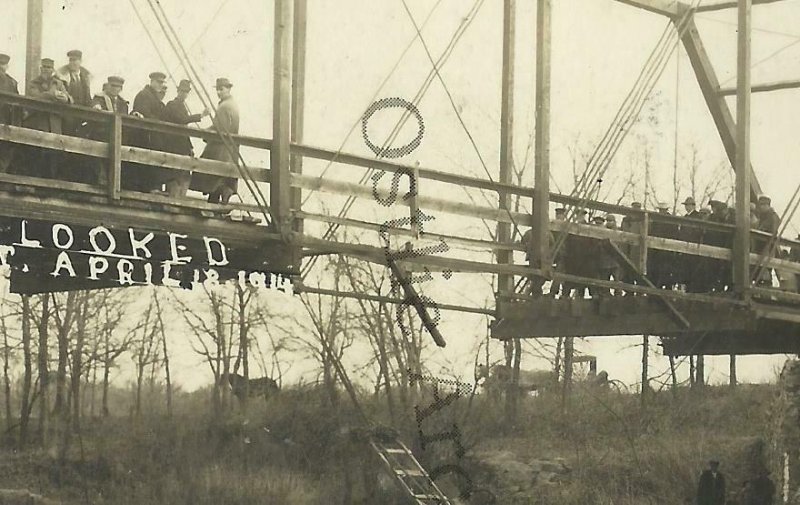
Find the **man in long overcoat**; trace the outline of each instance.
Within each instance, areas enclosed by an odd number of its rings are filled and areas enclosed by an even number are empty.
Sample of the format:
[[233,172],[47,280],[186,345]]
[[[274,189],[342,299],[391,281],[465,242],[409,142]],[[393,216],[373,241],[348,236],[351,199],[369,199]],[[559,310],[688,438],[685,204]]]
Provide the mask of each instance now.
[[[0,92],[18,95],[19,94],[17,81],[7,73],[10,57],[5,54],[0,54]],[[14,153],[14,144],[0,141],[0,173],[6,173],[10,166]],[[19,125],[19,119],[15,113],[15,109],[7,105],[0,105],[0,124]]]
[[[217,78],[215,87],[220,101],[210,130],[218,131],[223,135],[238,134],[239,128],[239,109],[231,94],[232,83],[226,78]],[[233,194],[237,193],[238,179],[205,174],[193,173],[190,188],[208,195],[208,202],[213,203],[227,203]],[[220,140],[209,140],[201,158],[234,163],[238,163],[238,146],[232,141],[224,143]]]
[[89,70],[82,66],[82,52],[79,50],[72,50],[67,53],[69,63],[58,69],[57,76],[66,84],[67,90],[72,98],[75,105],[90,106],[92,101],[91,86],[92,75]]
[[[55,75],[54,60],[47,58],[41,59],[40,75],[29,82],[26,89],[26,94],[31,97],[58,103],[72,103],[72,99],[68,93],[64,83]],[[23,122],[23,126],[29,128],[47,132],[62,134],[62,116],[58,113],[52,112],[30,110],[27,117]],[[29,157],[30,166],[26,170],[26,175],[49,177],[55,177],[55,153],[47,149],[34,148]]]
[[723,475],[719,470],[719,462],[712,459],[709,463],[709,468],[702,472],[699,480],[697,494],[697,505],[725,505],[726,494],[725,493],[725,479]]
[[[159,95],[166,87],[166,75],[161,72],[154,72],[149,75],[150,83],[137,93],[133,103],[132,115],[143,118],[158,120],[163,120],[165,107]],[[136,191],[148,192],[159,191],[169,171],[160,167],[133,163],[128,163],[123,169],[122,184],[125,189],[132,189]],[[161,134],[147,129],[134,129],[130,135],[130,145],[152,150],[162,150]]]
[[[758,219],[757,229],[776,237],[779,231],[781,220],[777,213],[771,206],[771,200],[768,196],[760,195],[757,201],[757,207]],[[774,240],[759,236],[754,242],[754,252],[760,255],[766,255],[766,257],[774,257],[777,247]],[[771,286],[772,282],[772,269],[766,267],[762,265],[757,279],[759,284]]]
[[[163,121],[185,126],[191,123],[197,123],[208,114],[207,110],[197,114],[190,114],[185,101],[191,91],[191,82],[183,79],[178,86],[176,98],[166,104]],[[163,139],[163,151],[186,156],[194,156],[193,148],[190,138],[185,135],[165,135]],[[173,170],[171,179],[166,182],[167,193],[171,196],[184,196],[189,186],[191,176],[189,172],[177,170]]]
[[[91,102],[91,107],[95,109],[125,115],[129,115],[129,102],[119,95],[124,87],[124,78],[116,76],[109,76],[107,82],[103,85],[102,93],[95,95]],[[88,131],[86,135],[89,139],[106,142],[109,138],[109,123],[88,123],[86,127]],[[89,180],[84,182],[100,184],[102,186],[107,182],[107,164],[105,160],[99,160]]]

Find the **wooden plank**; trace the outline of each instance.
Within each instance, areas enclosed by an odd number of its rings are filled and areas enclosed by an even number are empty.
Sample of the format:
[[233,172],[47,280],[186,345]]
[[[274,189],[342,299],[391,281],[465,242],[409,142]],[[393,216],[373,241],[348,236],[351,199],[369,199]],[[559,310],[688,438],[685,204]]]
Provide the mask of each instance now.
[[[681,39],[685,48],[702,93],[715,124],[732,167],[736,168],[736,128],[733,117],[724,97],[719,95],[720,84],[710,59],[705,49],[693,16],[688,19],[686,28],[683,32]],[[761,187],[751,165],[750,172],[751,199],[756,199],[762,192]]]
[[[299,293],[304,292],[346,298],[396,304],[404,303],[405,300],[400,298],[377,295],[373,295],[365,293],[349,292],[313,287],[297,283],[294,283],[294,292]],[[435,307],[441,310],[445,310],[494,316],[496,311],[489,309],[448,304],[430,303],[422,300],[423,306],[430,308]]]
[[[685,333],[685,327],[677,323],[669,312],[658,301],[645,297],[614,297],[601,300],[606,309],[600,311],[601,304],[596,300],[555,300],[547,298],[534,302],[498,305],[497,310],[500,316],[491,326],[492,338],[536,338],[581,335],[592,336],[608,336],[653,334],[660,335]],[[731,330],[744,331],[752,328],[752,315],[749,310],[721,304],[716,307],[683,300],[678,306],[680,311],[691,323],[692,332]]]
[[214,236],[226,243],[246,245],[280,240],[280,236],[271,232],[265,227],[254,228],[251,224],[233,222],[229,220],[211,219],[204,218],[197,214],[174,214],[133,207],[129,205],[109,205],[105,203],[75,202],[56,196],[8,194],[0,191],[0,216],[5,216],[59,222],[68,221],[69,224],[93,226],[103,223],[113,227],[129,227],[144,231],[170,231],[200,236]]
[[119,116],[115,115],[112,121],[111,133],[109,141],[109,148],[110,154],[108,162],[108,189],[109,197],[113,200],[117,200],[120,198],[121,178],[121,167],[122,159],[121,154],[122,132],[122,124]]
[[[701,3],[696,9],[697,12],[705,12],[716,11],[726,9],[736,8],[738,5],[738,1],[728,1],[722,2],[709,4],[705,4]],[[752,0],[752,5],[758,5],[774,3],[782,0]]]
[[618,2],[659,14],[670,17],[676,17],[681,13],[680,8],[681,3],[674,0],[617,0]]
[[[784,81],[780,81],[769,83],[757,84],[751,86],[751,92],[764,92],[800,88],[800,80],[786,80]],[[721,88],[718,93],[721,96],[727,96],[736,95],[737,91],[737,87],[732,87],[728,88]]]
[[89,194],[96,195],[102,195],[107,193],[101,188],[86,184],[34,177],[13,174],[0,173],[0,182],[16,186],[26,186],[34,188],[44,188],[56,190]]
[[735,194],[736,230],[734,235],[732,271],[734,289],[740,296],[746,296],[751,284],[749,259],[750,253],[750,151],[751,53],[751,0],[738,0],[737,75],[737,105],[735,174]]
[[[182,170],[238,178],[239,172],[233,163],[184,156],[165,152],[149,150],[136,147],[122,146],[121,151],[122,160],[144,164],[155,165]],[[265,168],[248,166],[254,180],[261,182],[271,182],[271,170]]]
[[[531,221],[529,214],[511,212],[509,217],[509,212],[486,206],[480,206],[464,202],[458,202],[437,198],[420,196],[417,200],[418,205],[427,213],[439,212],[504,222],[509,222],[513,219],[520,224],[527,224]],[[307,175],[291,174],[291,186],[299,187],[338,194],[351,195],[369,200],[374,202],[373,189],[365,185],[339,181]],[[404,199],[397,199],[394,205],[409,207],[411,203]],[[378,189],[377,194],[384,198],[388,198],[390,192],[385,189]]]
[[[492,251],[501,249],[512,251],[524,251],[523,247],[517,242],[498,243],[498,242],[427,232],[419,237],[415,237],[414,231],[406,228],[394,227],[387,227],[386,230],[390,236],[399,236],[422,238],[437,241],[441,239],[450,246],[460,246],[471,250]],[[303,219],[335,224],[369,230],[377,232],[382,230],[383,226],[379,224],[348,218],[344,218],[313,213],[301,212],[293,210],[294,214]]]
[[108,148],[106,143],[61,135],[9,125],[0,125],[0,140],[38,147],[40,147],[84,155],[101,158],[106,158],[108,155]]
[[[503,8],[502,53],[501,83],[500,140],[499,180],[502,184],[511,184],[512,180],[514,140],[514,81],[516,4],[515,0],[504,0]],[[511,240],[511,227],[509,222],[503,221],[497,221],[497,239],[501,242],[507,242]],[[513,291],[514,286],[513,276],[500,274],[498,278],[498,292]],[[498,207],[503,212],[509,212],[511,208],[511,195],[502,190],[498,192]],[[513,264],[513,256],[510,251],[498,250],[496,254],[496,259],[499,264]]]
[[278,231],[286,233],[292,230],[290,213],[291,203],[290,145],[291,141],[291,93],[292,77],[293,9],[294,5],[292,0],[274,0],[274,11],[273,108],[273,148],[270,154],[270,166],[272,174],[272,181],[270,187],[270,206],[273,219],[273,224]]
[[533,257],[535,262],[546,270],[551,270],[552,260],[549,245],[550,201],[550,118],[551,82],[551,0],[538,0],[537,10],[536,57],[535,134],[534,196],[533,205]]

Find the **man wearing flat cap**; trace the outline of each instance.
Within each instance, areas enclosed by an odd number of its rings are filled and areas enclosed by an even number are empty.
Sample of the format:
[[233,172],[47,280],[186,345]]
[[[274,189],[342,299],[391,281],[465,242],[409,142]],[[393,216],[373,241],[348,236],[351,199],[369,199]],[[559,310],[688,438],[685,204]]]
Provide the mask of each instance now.
[[[91,102],[91,108],[123,115],[129,115],[129,103],[120,95],[125,82],[122,77],[110,76],[102,87],[102,92],[94,96]],[[105,185],[107,178],[107,174],[104,160],[99,160],[80,181],[91,184]],[[84,136],[93,140],[102,141],[107,141],[108,135],[108,123],[88,122],[84,128]],[[86,173],[87,164],[82,164],[80,172]],[[127,139],[123,135],[123,145]]]
[[[7,73],[10,58],[8,55],[0,53],[0,92],[18,95],[19,94],[17,81]],[[0,141],[0,173],[7,173],[10,166],[14,151],[14,144]],[[4,124],[19,125],[20,119],[15,109],[8,105],[0,105],[0,124]]]
[[[648,276],[656,287],[670,289],[676,283],[676,279],[681,277],[678,264],[679,254],[668,251],[654,249],[648,253],[647,270]],[[670,216],[669,204],[660,200],[657,204],[657,214],[653,215],[650,226],[650,235],[654,237],[677,239],[679,235],[679,226],[673,221],[658,218],[661,216]]]
[[[213,124],[208,130],[218,131],[223,135],[239,134],[239,111],[238,106],[231,95],[231,89],[233,85],[226,77],[217,78],[215,87],[220,101],[217,107],[216,114],[213,118]],[[227,203],[233,194],[237,193],[238,179],[197,173],[192,175],[191,189],[208,194],[208,202],[213,203]],[[210,159],[227,162],[238,163],[238,146],[234,143],[224,143],[220,140],[209,140],[201,158]]]
[[[165,107],[159,95],[166,89],[166,75],[162,72],[152,72],[149,76],[151,82],[135,95],[132,110],[132,115],[142,118],[157,120],[163,120]],[[143,192],[150,192],[159,191],[170,171],[159,167],[132,163],[128,163],[123,167],[122,184],[123,188]],[[134,146],[152,150],[163,150],[162,136],[160,133],[145,129],[133,129],[130,134],[130,144]]]
[[[72,103],[72,99],[68,93],[64,83],[55,75],[54,60],[47,58],[42,58],[40,69],[40,75],[29,82],[26,89],[26,94],[31,97],[52,102],[67,104]],[[23,123],[24,127],[52,133],[63,134],[62,118],[60,114],[43,111],[31,111]],[[44,177],[55,177],[55,153],[46,149],[36,149],[31,152],[30,171],[24,175],[36,175]]]
[[[186,102],[187,97],[191,91],[191,81],[182,79],[178,86],[176,98],[167,103],[164,112],[164,121],[184,126],[201,121],[203,117],[210,114],[207,110],[197,114],[190,114]],[[193,147],[189,136],[183,135],[165,135],[163,141],[163,149],[168,152],[185,156],[194,156]],[[171,179],[166,182],[167,193],[171,196],[185,196],[191,179],[190,173],[178,170],[173,170]]]
[[[702,277],[704,270],[703,258],[695,257],[691,255],[678,256],[679,262],[679,268],[676,278],[676,282],[680,284],[684,284],[687,292],[700,292],[704,291],[704,283]],[[680,240],[691,243],[702,243],[703,237],[703,228],[698,224],[694,224],[690,221],[684,221],[679,228],[679,236]],[[682,203],[686,212],[683,217],[693,220],[702,220],[701,214],[697,209],[696,201],[693,197],[689,196]]]
[[67,52],[68,63],[57,70],[57,74],[58,78],[65,82],[67,90],[76,105],[90,106],[92,101],[91,86],[91,81],[92,75],[86,68],[82,66],[82,52],[78,49]]
[[725,490],[725,479],[723,475],[719,470],[719,461],[713,459],[709,461],[709,467],[702,472],[699,480],[697,494],[697,505],[724,505],[726,497]]

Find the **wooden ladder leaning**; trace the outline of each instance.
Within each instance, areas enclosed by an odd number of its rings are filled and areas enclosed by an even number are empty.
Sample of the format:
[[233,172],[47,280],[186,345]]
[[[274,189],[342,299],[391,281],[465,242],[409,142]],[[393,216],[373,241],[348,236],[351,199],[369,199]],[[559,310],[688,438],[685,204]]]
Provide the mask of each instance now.
[[401,490],[411,499],[410,503],[417,505],[456,505],[447,498],[435,483],[410,450],[398,437],[388,433],[373,433],[369,438],[370,445],[380,458],[384,466]]

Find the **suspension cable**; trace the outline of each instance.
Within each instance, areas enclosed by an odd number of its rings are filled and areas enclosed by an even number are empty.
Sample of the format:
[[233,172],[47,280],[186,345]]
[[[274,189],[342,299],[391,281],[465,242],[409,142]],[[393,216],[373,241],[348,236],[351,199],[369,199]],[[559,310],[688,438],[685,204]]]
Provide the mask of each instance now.
[[[158,0],[147,0],[149,5],[169,43],[189,75],[194,76],[203,94],[197,93],[205,107],[210,107],[216,113],[216,108],[201,77],[195,68],[163,8]],[[215,118],[211,118],[226,150],[232,159],[247,188],[251,193],[259,208],[268,224],[270,221],[269,210],[265,197],[258,186],[241,154],[236,147],[231,135],[224,126],[218,123]],[[174,37],[174,42],[170,36]]]

